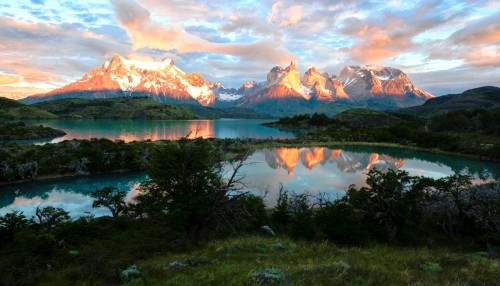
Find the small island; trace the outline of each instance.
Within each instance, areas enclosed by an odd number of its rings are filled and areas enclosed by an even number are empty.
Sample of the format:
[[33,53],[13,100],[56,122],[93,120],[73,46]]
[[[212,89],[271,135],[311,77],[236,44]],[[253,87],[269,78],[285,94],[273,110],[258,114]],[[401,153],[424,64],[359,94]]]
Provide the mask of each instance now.
[[41,125],[31,125],[21,121],[15,122],[0,123],[0,140],[27,140],[34,139],[53,138],[62,136],[66,135],[66,132]]

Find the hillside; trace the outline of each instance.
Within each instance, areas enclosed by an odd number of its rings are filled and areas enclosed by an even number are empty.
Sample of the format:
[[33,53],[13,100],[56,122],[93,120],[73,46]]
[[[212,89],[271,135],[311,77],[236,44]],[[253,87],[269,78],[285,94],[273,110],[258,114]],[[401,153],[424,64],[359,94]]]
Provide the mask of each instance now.
[[429,117],[452,111],[465,110],[500,108],[500,88],[492,86],[485,86],[468,90],[467,90],[460,94],[450,94],[432,98],[427,100],[423,105],[419,106],[400,109],[399,112],[422,117]]
[[250,109],[240,108],[220,108],[206,107],[199,105],[179,105],[158,103],[152,99],[143,97],[118,97],[120,98],[102,99],[87,99],[73,98],[48,101],[42,102],[32,105],[40,109],[56,114],[61,117],[66,118],[123,119],[195,119],[206,118],[210,119],[225,118],[270,118],[270,115],[260,114]]
[[84,99],[72,98],[41,102],[33,105],[38,108],[56,114],[61,117],[70,118],[92,118],[96,119],[106,118],[149,119],[194,119],[199,117],[188,107],[184,106],[158,103],[151,99],[145,98],[138,98],[120,97],[122,98],[104,99]]
[[47,111],[39,109],[33,106],[28,106],[11,99],[0,97],[0,118],[5,119],[54,119],[58,118],[58,116]]
[[[190,251],[147,256],[136,263],[139,274],[124,285],[413,285],[494,285],[496,271],[500,271],[497,260],[487,258],[484,252],[462,251],[443,248],[413,247],[402,247],[379,245],[364,248],[344,246],[325,242],[295,241],[285,237],[268,238],[260,236],[233,238],[212,242],[204,247]],[[90,256],[90,249],[85,249],[75,257],[69,257],[72,263],[43,277],[47,284],[64,284],[68,281],[75,283],[89,284],[97,279],[93,277],[101,274],[86,275],[85,268],[72,261],[88,261],[77,256]],[[264,269],[269,272],[267,279],[264,279]],[[105,265],[105,269],[110,273],[111,266]],[[457,275],[456,273],[465,271],[467,275]]]
[[246,108],[237,107],[217,108],[192,105],[188,107],[199,117],[202,118],[209,118],[213,119],[222,118],[235,118],[256,119],[260,119],[275,118],[275,116],[263,113],[258,113],[252,109]]
[[312,115],[298,115],[291,117],[283,117],[278,120],[279,121],[263,124],[267,126],[289,128],[294,129],[310,129],[330,127],[331,129],[344,130],[355,128],[380,128],[387,127],[407,121],[406,116],[395,113],[361,108],[354,108],[343,111],[333,117],[329,117],[324,114],[320,114],[316,113]]
[[401,113],[356,108],[345,111],[333,117],[329,117],[324,114],[302,115],[281,118],[277,121],[264,124],[271,127],[295,130],[299,133],[299,137],[316,140],[325,140],[341,142],[365,142],[398,144],[429,149],[434,149],[447,152],[469,154],[492,160],[500,160],[500,108],[449,111],[429,118],[423,118]]
[[334,117],[336,119],[343,123],[348,124],[352,126],[359,127],[371,127],[373,128],[390,126],[399,123],[403,121],[403,119],[391,113],[380,111],[368,109],[359,108],[355,108],[343,112]]

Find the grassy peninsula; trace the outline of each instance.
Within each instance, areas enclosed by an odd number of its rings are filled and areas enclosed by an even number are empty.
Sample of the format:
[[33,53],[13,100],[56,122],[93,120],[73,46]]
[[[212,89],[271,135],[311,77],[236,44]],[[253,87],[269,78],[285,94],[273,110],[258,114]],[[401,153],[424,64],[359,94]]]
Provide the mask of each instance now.
[[58,137],[66,135],[64,131],[40,125],[32,125],[22,122],[7,122],[5,123],[0,123],[0,140],[18,140],[37,139]]

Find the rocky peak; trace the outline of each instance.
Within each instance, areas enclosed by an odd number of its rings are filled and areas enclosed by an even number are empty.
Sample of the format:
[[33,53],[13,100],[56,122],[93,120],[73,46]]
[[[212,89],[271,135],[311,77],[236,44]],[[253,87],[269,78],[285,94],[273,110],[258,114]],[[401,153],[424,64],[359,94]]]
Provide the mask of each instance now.
[[389,67],[373,66],[350,66],[345,68],[341,71],[339,79],[342,83],[345,90],[354,100],[381,99],[392,101],[399,107],[403,107],[417,105],[421,104],[432,95],[417,88],[413,85],[407,75],[399,69]]
[[310,69],[306,71],[303,77],[303,84],[306,86],[311,88],[311,98],[320,101],[333,101],[337,98],[348,98],[348,95],[344,91],[341,84],[338,80],[328,77],[328,74],[320,73],[315,67],[311,67]]
[[256,85],[256,81],[249,81],[244,83],[238,88],[242,89],[246,89],[254,87]]
[[287,71],[296,70],[298,71],[296,65],[297,64],[293,61],[291,61],[290,65],[285,69],[289,70]]
[[199,87],[205,85],[206,85],[206,83],[203,77],[198,73],[193,73],[186,76],[187,81],[193,86]]
[[327,78],[317,71],[315,67],[312,67],[306,71],[303,77],[303,81],[304,85],[310,87],[317,83],[318,82],[323,83],[322,85],[324,86],[325,81],[326,83]]

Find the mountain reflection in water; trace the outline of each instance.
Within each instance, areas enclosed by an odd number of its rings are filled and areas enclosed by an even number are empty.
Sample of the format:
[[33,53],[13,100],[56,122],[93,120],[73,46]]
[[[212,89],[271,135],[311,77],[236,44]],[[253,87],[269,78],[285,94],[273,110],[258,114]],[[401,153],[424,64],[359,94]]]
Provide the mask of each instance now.
[[[499,178],[500,172],[500,164],[496,163],[402,149],[367,146],[342,146],[342,148],[313,147],[309,148],[275,148],[259,150],[253,153],[248,159],[249,164],[240,168],[240,174],[244,176],[248,190],[256,194],[267,192],[266,203],[270,206],[274,205],[280,184],[287,190],[299,193],[307,191],[313,194],[323,193],[333,199],[343,196],[349,185],[354,184],[358,186],[365,186],[368,170],[375,168],[384,171],[390,168],[408,171],[412,175],[440,178],[459,172],[467,171],[474,175],[476,183]],[[143,172],[125,173],[76,177],[27,183],[0,187],[0,215],[15,210],[23,211],[28,216],[33,215],[35,207],[50,205],[66,209],[74,216],[79,216],[89,211],[96,215],[106,215],[107,209],[93,209],[90,193],[96,189],[108,186],[114,186],[128,193],[127,200],[131,200],[138,192],[140,183],[146,181],[148,176]],[[233,169],[227,164],[226,169],[228,173]]]
[[265,150],[265,159],[269,166],[274,169],[284,168],[289,175],[293,175],[293,170],[300,158],[303,166],[311,171],[317,164],[325,165],[325,163],[335,163],[340,171],[345,172],[354,172],[362,170],[368,170],[372,168],[376,168],[380,170],[385,171],[390,168],[397,169],[401,168],[405,164],[405,159],[394,158],[388,155],[375,153],[355,153],[343,151],[340,149],[331,149],[323,147],[314,147],[310,148],[283,148],[269,149]]
[[263,123],[273,121],[272,119],[267,120],[263,119],[228,119],[206,120],[143,120],[137,119],[133,120],[127,119],[106,120],[108,119],[92,120],[67,119],[63,120],[31,120],[30,123],[35,124],[40,124],[54,128],[64,130],[67,134],[59,138],[33,140],[32,143],[56,143],[66,140],[77,139],[106,138],[112,140],[122,140],[126,142],[148,140],[175,140],[188,135],[189,138],[201,137],[206,138],[291,138],[295,137],[294,133],[289,131],[285,131],[260,125]]

